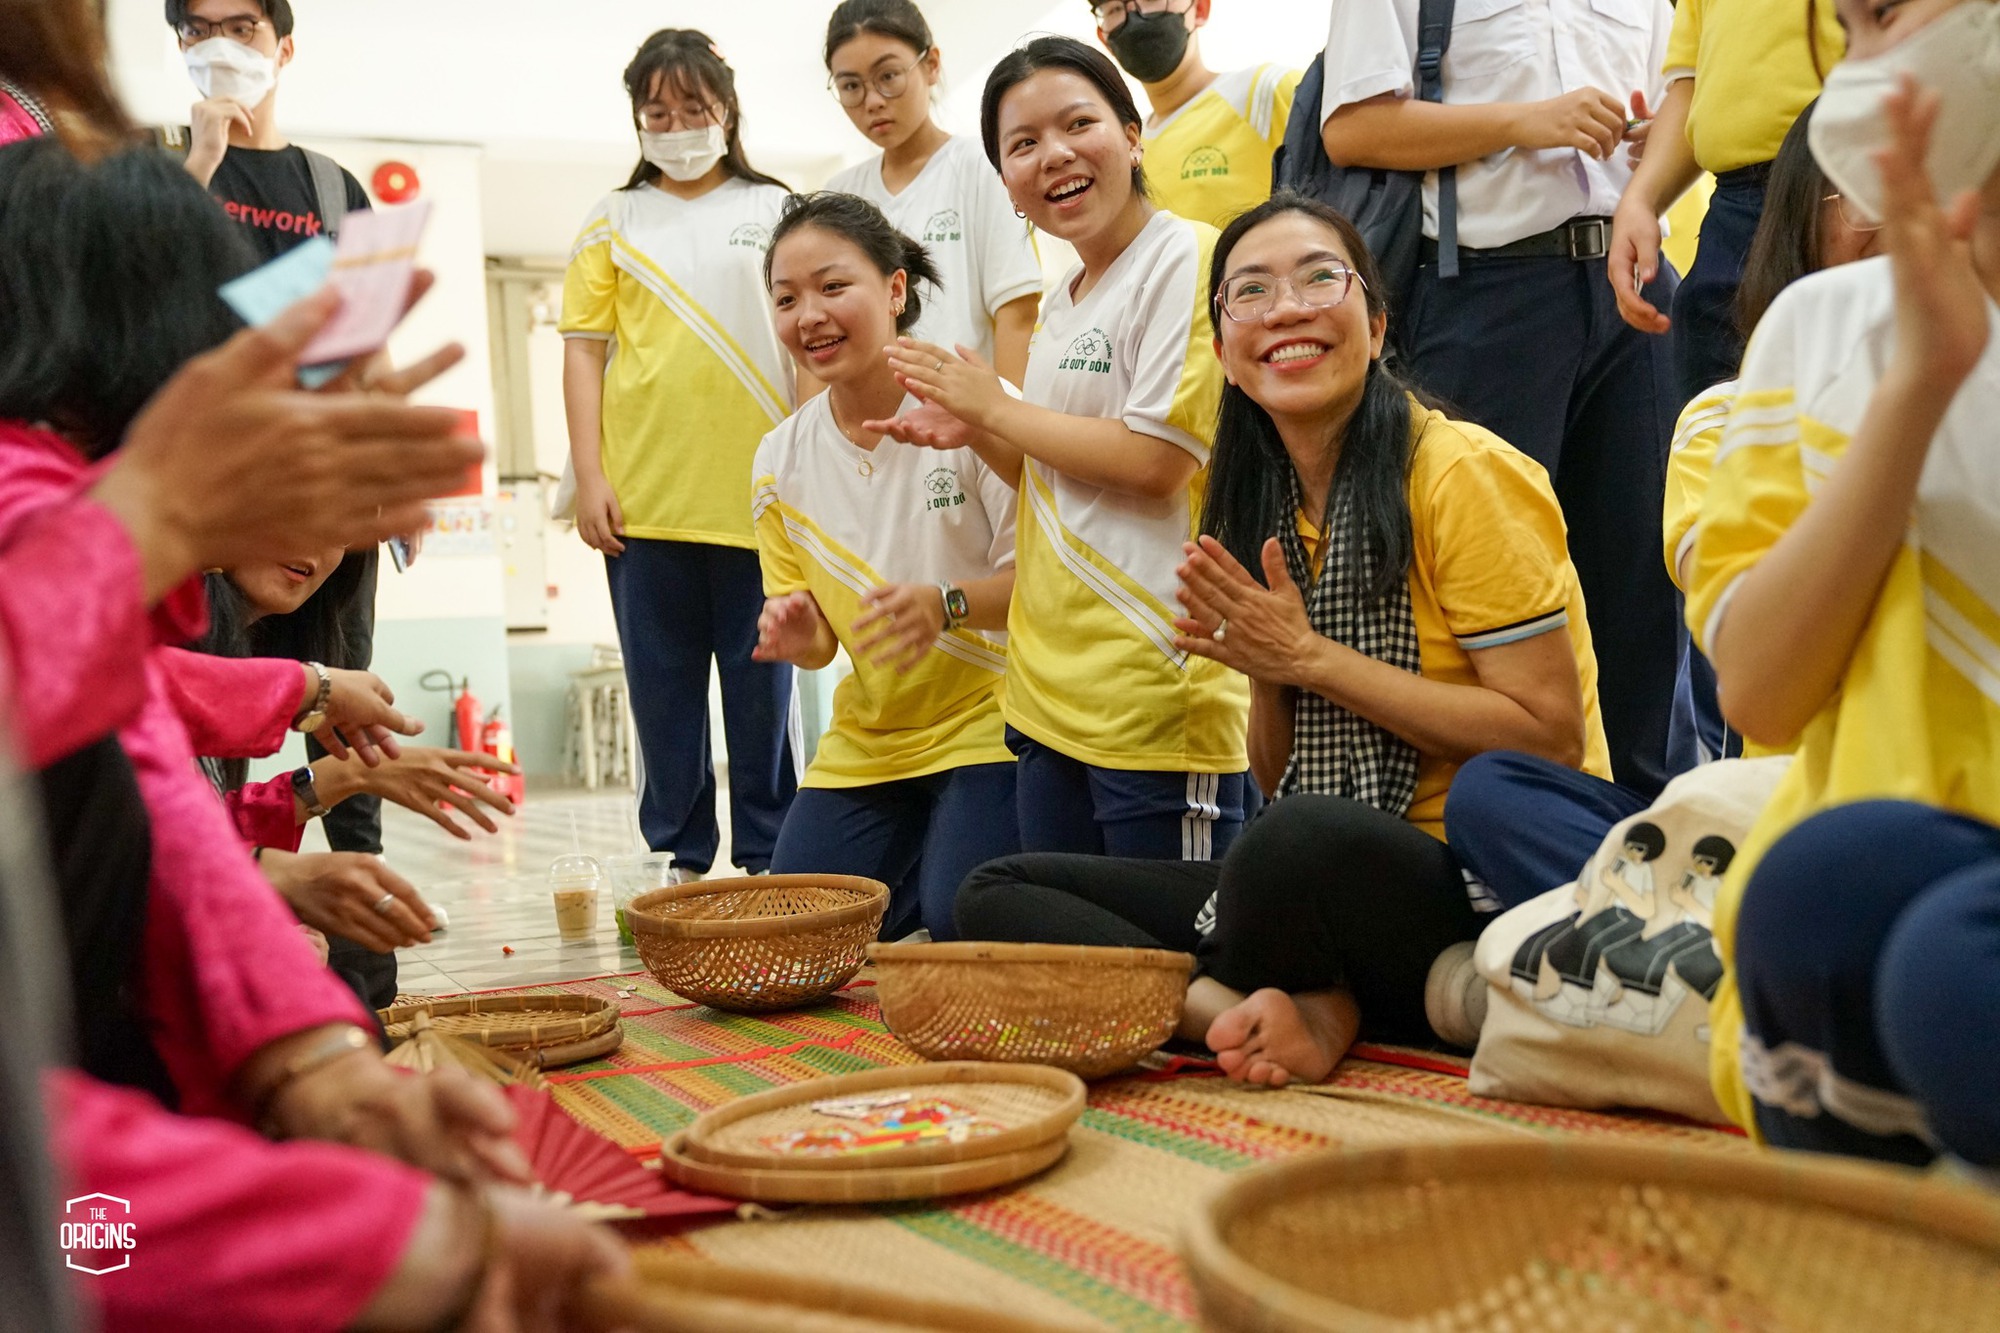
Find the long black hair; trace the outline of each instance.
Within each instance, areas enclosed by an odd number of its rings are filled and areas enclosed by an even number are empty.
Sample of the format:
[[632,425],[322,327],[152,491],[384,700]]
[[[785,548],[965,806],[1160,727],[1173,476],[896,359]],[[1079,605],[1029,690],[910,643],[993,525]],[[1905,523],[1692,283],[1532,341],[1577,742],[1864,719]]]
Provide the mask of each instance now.
[[1736,322],[1741,335],[1747,339],[1779,293],[1792,283],[1823,268],[1825,206],[1831,186],[1808,145],[1808,131],[1817,99],[1805,107],[1786,135],[1769,171],[1762,215],[1746,255],[1736,299]]
[[114,451],[140,409],[185,362],[227,340],[242,324],[217,294],[218,287],[256,266],[256,255],[238,228],[174,159],[150,147],[132,148],[85,166],[54,139],[41,137],[0,149],[0,399],[0,418],[48,423],[94,460]]
[[789,235],[808,226],[825,230],[854,244],[886,278],[900,270],[906,273],[906,304],[896,320],[899,334],[914,326],[921,314],[920,283],[942,286],[941,276],[927,248],[898,230],[872,202],[850,194],[826,191],[789,197],[765,254],[764,275],[767,288],[771,281],[774,256],[779,244]]
[[[1406,578],[1414,552],[1408,490],[1413,389],[1379,356],[1369,363],[1361,399],[1343,432],[1334,484],[1353,486],[1354,518],[1374,558],[1375,580],[1364,594],[1376,600],[1389,594]],[[1241,387],[1228,383],[1223,390],[1201,527],[1261,580],[1263,544],[1293,522],[1287,477],[1294,467],[1273,420]],[[1229,255],[1247,233],[1276,217],[1295,212],[1319,222],[1336,233],[1364,290],[1370,320],[1384,314],[1386,304],[1375,260],[1353,222],[1332,207],[1287,189],[1231,222],[1214,247],[1209,289],[1212,309],[1226,277]]]
[[934,42],[930,27],[918,7],[910,0],[842,0],[830,17],[823,52],[825,65],[831,70],[834,55],[840,47],[859,35],[871,33],[891,38],[909,45],[919,56],[933,48]]
[[[363,669],[367,664],[344,624],[348,607],[362,593],[368,563],[360,553],[350,552],[297,611],[282,615],[258,617],[246,596],[223,571],[209,572],[205,581],[210,614],[209,630],[194,647],[205,654],[231,658],[274,658],[317,662],[334,668]],[[221,791],[235,791],[247,782],[248,761],[243,759],[203,760],[211,779]]]
[[[733,71],[723,58],[719,49],[707,35],[695,29],[663,29],[646,38],[621,76],[635,114],[647,102],[656,79],[683,98],[720,101],[726,111],[726,150],[721,163],[729,175],[748,182],[787,188],[783,183],[753,168],[744,152],[741,136],[742,114]],[[642,156],[623,189],[636,189],[655,180],[661,172]]]
[[[1005,94],[1040,71],[1054,69],[1074,73],[1091,83],[1106,100],[1122,126],[1143,128],[1145,122],[1121,73],[1104,53],[1070,37],[1041,35],[1005,54],[992,70],[983,91],[981,107],[982,142],[990,163],[1001,171],[999,112]],[[1132,167],[1132,190],[1143,198],[1151,194],[1142,164]]]

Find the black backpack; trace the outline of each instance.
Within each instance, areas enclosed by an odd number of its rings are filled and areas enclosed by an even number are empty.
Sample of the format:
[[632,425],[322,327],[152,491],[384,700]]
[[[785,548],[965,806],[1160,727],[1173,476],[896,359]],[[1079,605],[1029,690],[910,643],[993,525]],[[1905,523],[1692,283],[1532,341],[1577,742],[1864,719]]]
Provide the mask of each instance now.
[[[1273,185],[1291,189],[1336,208],[1356,224],[1375,259],[1391,307],[1401,309],[1417,269],[1423,236],[1422,187],[1425,172],[1336,166],[1327,157],[1321,136],[1324,59],[1312,60],[1295,94],[1283,143],[1273,158]],[[1456,0],[1421,0],[1418,25],[1419,45],[1414,74],[1419,99],[1442,102],[1442,62],[1449,45]],[[1457,273],[1457,217],[1455,167],[1439,169],[1439,227],[1440,275],[1449,278]]]

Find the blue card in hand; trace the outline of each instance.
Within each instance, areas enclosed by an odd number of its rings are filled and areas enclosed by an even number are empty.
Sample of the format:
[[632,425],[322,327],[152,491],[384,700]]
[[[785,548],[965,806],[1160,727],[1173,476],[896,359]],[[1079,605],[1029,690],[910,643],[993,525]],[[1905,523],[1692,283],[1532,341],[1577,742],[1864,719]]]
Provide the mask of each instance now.
[[[320,290],[329,281],[333,268],[336,246],[324,237],[315,237],[250,273],[229,282],[218,290],[224,301],[250,326],[257,327],[268,323],[292,305]],[[341,372],[341,363],[300,368],[299,379],[304,388],[317,388]]]

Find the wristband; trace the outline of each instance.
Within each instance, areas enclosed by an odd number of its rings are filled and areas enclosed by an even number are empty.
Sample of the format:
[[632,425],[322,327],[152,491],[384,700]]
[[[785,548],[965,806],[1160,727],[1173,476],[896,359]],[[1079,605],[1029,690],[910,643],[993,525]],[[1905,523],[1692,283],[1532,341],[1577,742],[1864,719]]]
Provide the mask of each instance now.
[[263,1092],[257,1102],[255,1119],[261,1131],[271,1138],[281,1137],[270,1118],[277,1099],[285,1089],[302,1077],[344,1056],[372,1045],[371,1036],[358,1026],[343,1024],[288,1061],[275,1079]]

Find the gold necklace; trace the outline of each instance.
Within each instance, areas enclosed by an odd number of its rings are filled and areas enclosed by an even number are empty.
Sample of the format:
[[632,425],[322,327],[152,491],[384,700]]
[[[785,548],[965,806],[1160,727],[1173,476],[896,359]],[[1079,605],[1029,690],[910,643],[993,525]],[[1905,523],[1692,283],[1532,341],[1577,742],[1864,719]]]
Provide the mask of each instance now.
[[856,437],[855,433],[841,422],[840,415],[832,397],[832,390],[828,389],[828,396],[829,413],[836,427],[847,441],[863,455],[856,461],[857,471],[864,479],[871,478],[875,469],[870,451],[865,448]]

